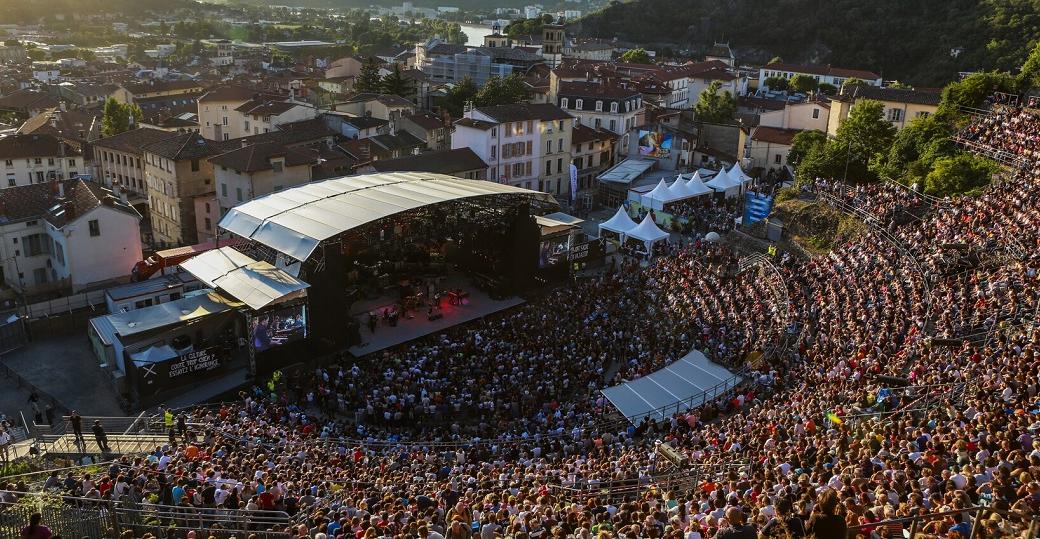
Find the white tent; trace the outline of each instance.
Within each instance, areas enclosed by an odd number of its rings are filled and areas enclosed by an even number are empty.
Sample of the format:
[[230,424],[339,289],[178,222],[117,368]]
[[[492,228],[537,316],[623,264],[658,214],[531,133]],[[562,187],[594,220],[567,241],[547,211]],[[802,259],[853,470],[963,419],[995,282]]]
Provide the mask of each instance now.
[[640,201],[643,206],[658,210],[662,209],[665,202],[671,201],[668,186],[663,178],[662,178],[654,189],[642,196]]
[[643,241],[648,251],[649,251],[653,243],[669,237],[668,233],[661,230],[648,213],[641,223],[627,232],[626,237]]
[[698,172],[694,172],[691,178],[686,183],[687,190],[695,196],[699,196],[711,193],[714,191],[705,185]]
[[742,183],[747,183],[753,181],[753,178],[745,174],[739,164],[740,163],[736,163],[731,169],[728,174],[730,178],[740,181]]
[[618,209],[614,216],[609,220],[599,224],[600,236],[604,229],[618,234],[623,242],[627,232],[632,229],[636,228],[636,223],[631,219],[623,206]]
[[740,189],[742,182],[733,178],[726,173],[725,169],[722,169],[715,177],[704,184],[717,191],[724,192],[727,197],[731,197],[739,195]]
[[680,200],[690,198],[697,196],[697,193],[691,192],[687,186],[687,182],[683,180],[680,174],[668,189],[669,194],[673,197],[671,201]]

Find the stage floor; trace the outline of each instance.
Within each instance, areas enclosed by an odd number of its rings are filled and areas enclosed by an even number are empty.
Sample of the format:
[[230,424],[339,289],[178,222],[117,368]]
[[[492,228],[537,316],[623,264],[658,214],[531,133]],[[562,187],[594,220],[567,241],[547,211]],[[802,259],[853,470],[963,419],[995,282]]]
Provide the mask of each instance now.
[[369,332],[368,313],[374,311],[381,312],[385,308],[394,305],[398,297],[385,296],[374,300],[359,301],[352,305],[350,316],[354,316],[360,324],[361,344],[347,349],[351,354],[358,357],[373,353],[403,343],[482,317],[523,304],[524,300],[516,296],[501,300],[495,300],[474,286],[464,276],[450,275],[443,280],[442,288],[459,288],[469,293],[469,302],[465,305],[449,305],[446,299],[441,302],[443,317],[433,321],[427,320],[426,309],[412,312],[415,318],[409,319],[402,316],[398,321],[396,327],[391,327],[381,319],[375,333]]

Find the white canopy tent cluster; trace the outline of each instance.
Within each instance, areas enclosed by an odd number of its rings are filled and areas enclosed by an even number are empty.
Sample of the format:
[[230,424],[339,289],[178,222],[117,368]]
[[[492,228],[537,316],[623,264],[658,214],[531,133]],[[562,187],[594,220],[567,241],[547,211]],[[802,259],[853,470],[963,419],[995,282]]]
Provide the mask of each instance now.
[[744,173],[737,163],[727,172],[724,168],[713,178],[705,184],[716,191],[725,193],[725,197],[734,197],[739,195],[742,191],[745,184],[751,182],[752,178]]
[[613,232],[618,235],[621,242],[629,238],[641,241],[649,252],[653,244],[668,238],[670,234],[660,229],[648,213],[638,225],[630,218],[624,207],[620,207],[613,217],[599,225],[600,236],[605,231]]

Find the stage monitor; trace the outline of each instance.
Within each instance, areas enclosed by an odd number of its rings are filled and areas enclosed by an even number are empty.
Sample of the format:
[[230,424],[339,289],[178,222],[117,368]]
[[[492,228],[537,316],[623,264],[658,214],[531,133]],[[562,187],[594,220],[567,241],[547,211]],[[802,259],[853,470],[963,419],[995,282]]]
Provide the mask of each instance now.
[[656,158],[665,158],[669,157],[672,145],[673,137],[671,133],[659,131],[639,130],[638,147],[639,155],[642,156]]
[[257,353],[276,347],[303,339],[307,337],[307,309],[305,304],[296,304],[260,314],[250,318],[250,336],[251,344]]

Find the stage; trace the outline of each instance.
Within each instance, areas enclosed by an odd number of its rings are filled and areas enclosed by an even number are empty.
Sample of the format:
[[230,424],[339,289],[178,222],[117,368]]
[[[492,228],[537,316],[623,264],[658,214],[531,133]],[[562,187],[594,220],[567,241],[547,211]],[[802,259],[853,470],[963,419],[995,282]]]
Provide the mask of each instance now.
[[374,334],[369,328],[369,312],[375,312],[381,314],[383,310],[396,304],[398,297],[388,295],[375,299],[355,302],[351,307],[350,315],[359,322],[362,344],[347,349],[351,354],[358,357],[376,352],[473,320],[523,304],[524,300],[515,296],[501,300],[492,299],[488,294],[474,286],[470,280],[460,275],[449,275],[442,278],[439,288],[456,288],[468,293],[467,301],[457,305],[450,305],[447,298],[442,299],[440,313],[444,316],[432,321],[428,320],[426,307],[410,312],[413,318],[402,316],[398,319],[396,327],[389,326],[381,317]]

